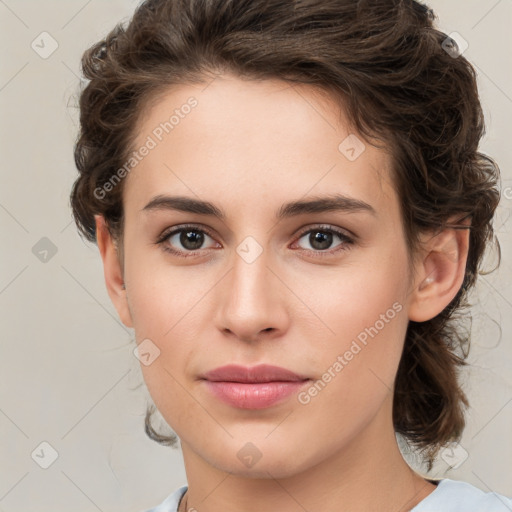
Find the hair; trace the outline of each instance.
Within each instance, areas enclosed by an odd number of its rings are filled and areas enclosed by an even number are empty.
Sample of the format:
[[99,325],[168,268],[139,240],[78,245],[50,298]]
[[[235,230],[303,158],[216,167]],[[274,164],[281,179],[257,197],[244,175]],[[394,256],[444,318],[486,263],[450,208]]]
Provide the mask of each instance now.
[[[123,241],[123,179],[106,194],[97,193],[126,162],[133,148],[139,120],[152,101],[179,84],[202,83],[217,73],[229,72],[249,80],[280,79],[292,84],[307,84],[325,91],[342,106],[361,137],[391,150],[393,183],[399,198],[403,227],[410,255],[417,249],[420,233],[450,227],[470,230],[469,250],[463,283],[456,296],[440,314],[426,322],[409,322],[394,387],[393,416],[394,430],[421,453],[430,470],[441,446],[460,440],[465,424],[465,409],[469,404],[458,377],[469,351],[470,335],[460,320],[467,317],[468,293],[475,283],[485,249],[492,241],[501,253],[491,223],[500,198],[498,164],[477,149],[486,130],[473,67],[459,51],[455,41],[433,26],[437,15],[425,5],[415,0],[148,0],[139,5],[128,24],[119,23],[106,37],[89,48],[82,56],[82,71],[88,82],[79,93],[80,131],[73,151],[79,174],[71,193],[72,212],[80,234],[93,243],[96,239],[94,215],[102,215],[114,240]],[[146,410],[145,429],[149,437],[160,443],[174,446],[177,437],[158,434],[150,424],[154,406]],[[460,222],[469,217],[470,226]]]

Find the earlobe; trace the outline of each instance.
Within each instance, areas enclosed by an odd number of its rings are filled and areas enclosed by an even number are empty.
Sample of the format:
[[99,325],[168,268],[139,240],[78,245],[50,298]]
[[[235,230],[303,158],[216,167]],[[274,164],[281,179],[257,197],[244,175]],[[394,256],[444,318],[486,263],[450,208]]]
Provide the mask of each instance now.
[[107,226],[104,217],[100,215],[95,215],[96,229],[96,240],[103,263],[104,275],[107,291],[111,300],[114,305],[123,324],[129,327],[133,327],[131,316],[128,304],[123,274],[117,248],[110,234]]
[[464,279],[469,246],[470,220],[468,219],[463,224],[459,222],[458,227],[447,227],[438,234],[422,233],[421,244],[422,250],[416,264],[416,278],[413,284],[408,314],[410,321],[423,322],[435,317],[452,301],[459,291]]

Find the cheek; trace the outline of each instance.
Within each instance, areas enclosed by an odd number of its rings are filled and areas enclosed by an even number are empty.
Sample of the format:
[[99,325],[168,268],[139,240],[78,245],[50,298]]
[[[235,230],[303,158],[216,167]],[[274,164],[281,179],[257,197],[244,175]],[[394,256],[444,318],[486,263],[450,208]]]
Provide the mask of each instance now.
[[305,423],[311,421],[316,424],[315,418],[330,418],[321,424],[319,434],[325,437],[336,436],[340,444],[347,442],[369,422],[380,409],[385,400],[390,399],[401,355],[408,321],[405,308],[400,300],[400,290],[389,286],[384,294],[378,282],[371,281],[377,288],[364,290],[362,284],[350,296],[338,292],[338,296],[332,296],[336,308],[331,307],[326,313],[335,333],[328,343],[323,342],[322,347],[314,363],[319,372],[314,383],[298,398]]
[[188,269],[163,265],[161,256],[158,264],[141,251],[134,247],[131,252],[126,251],[125,267],[126,277],[129,284],[128,302],[137,344],[149,339],[158,356],[149,366],[141,364],[141,368],[150,393],[154,396],[156,404],[159,392],[165,389],[167,395],[176,392],[178,374],[186,367],[193,347],[191,341],[199,339],[198,334],[199,324],[198,317],[203,311],[204,304],[201,300],[207,292],[204,279],[189,266]]
[[316,293],[311,288],[308,296],[316,295],[321,318],[330,328],[331,334],[320,343],[319,366],[336,374],[340,386],[345,390],[358,388],[360,392],[380,382],[385,386],[392,388],[402,351],[408,323],[407,312],[407,280],[403,270],[407,264],[407,259],[404,254],[396,252],[393,259],[391,254],[360,266],[339,270],[337,278],[333,275],[331,280],[325,282],[324,294]]
[[343,375],[353,390],[359,382],[363,388],[368,384],[379,380],[387,386],[392,387],[401,354],[408,321],[405,308],[401,301],[397,299],[398,294],[377,294],[373,297],[365,296],[364,300],[354,297],[344,305],[336,315],[331,314],[333,329],[336,334],[336,340],[324,348],[323,365],[326,370],[336,364],[332,371]]
[[142,337],[154,338],[165,343],[165,338],[172,338],[183,325],[195,325],[192,319],[201,309],[201,301],[208,292],[207,269],[203,272],[196,266],[178,266],[167,262],[164,256],[158,250],[144,251],[134,246],[131,253],[127,253],[125,264],[126,275],[130,285],[128,300],[133,323],[138,339]]
[[[396,263],[391,263],[391,255],[387,260],[379,258],[374,261],[369,258],[362,262],[349,266],[337,269],[323,280],[323,287],[317,281],[314,287],[309,285],[308,300],[313,300],[322,317],[338,338],[346,340],[354,338],[369,329],[374,333],[374,327],[385,337],[405,321],[401,312],[406,310],[407,290],[408,283],[403,271],[407,261],[396,254]],[[362,342],[365,334],[361,334]]]
[[[165,273],[155,267],[139,272],[139,276],[132,274],[130,282],[131,286],[130,306],[137,343],[149,339],[158,355],[150,365],[141,364],[142,374],[148,390],[155,404],[173,428],[183,422],[188,423],[188,416],[194,416],[196,424],[201,416],[201,411],[196,409],[194,399],[183,389],[189,385],[186,372],[194,358],[194,345],[200,338],[198,317],[201,313],[201,298],[205,293],[204,288],[187,280],[177,271]],[[179,411],[179,421],[177,421],[176,411]],[[179,427],[176,431],[181,436]]]

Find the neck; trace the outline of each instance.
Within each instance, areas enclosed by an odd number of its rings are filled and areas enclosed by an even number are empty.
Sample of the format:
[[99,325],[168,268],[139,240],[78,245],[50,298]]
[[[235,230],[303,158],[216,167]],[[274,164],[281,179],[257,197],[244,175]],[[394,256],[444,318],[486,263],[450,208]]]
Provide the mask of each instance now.
[[408,512],[433,491],[436,487],[411,469],[401,455],[390,420],[390,409],[387,414],[377,415],[367,428],[340,449],[328,454],[321,462],[297,472],[290,471],[288,476],[274,479],[270,465],[265,472],[267,476],[252,477],[240,474],[230,468],[226,471],[214,466],[200,456],[182,439],[181,443],[183,452],[188,484],[188,490],[186,494],[187,512],[194,509],[201,512],[257,512],[275,510],[282,512],[302,512],[306,510],[321,510],[325,512],[368,512],[378,510],[382,512]]

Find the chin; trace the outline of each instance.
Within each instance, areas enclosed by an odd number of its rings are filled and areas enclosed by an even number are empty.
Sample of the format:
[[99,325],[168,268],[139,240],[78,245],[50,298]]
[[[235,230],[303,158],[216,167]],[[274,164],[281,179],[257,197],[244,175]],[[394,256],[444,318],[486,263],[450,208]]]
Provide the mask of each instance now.
[[[280,460],[265,460],[264,462],[263,457],[251,467],[246,467],[241,463],[235,463],[231,460],[227,461],[213,461],[218,469],[229,473],[234,476],[239,476],[244,478],[263,479],[284,479],[295,475],[301,472],[304,468],[298,467],[298,463],[296,460],[292,462]],[[279,458],[279,454],[275,454],[276,458]]]
[[276,445],[268,441],[264,443],[231,440],[228,446],[219,446],[217,451],[213,453],[209,450],[199,450],[199,453],[203,453],[209,464],[222,471],[246,478],[268,479],[273,478],[282,479],[290,477],[306,470],[317,462],[314,458],[316,454],[312,453],[309,458],[302,448],[301,458],[298,457],[296,446],[291,446]]

